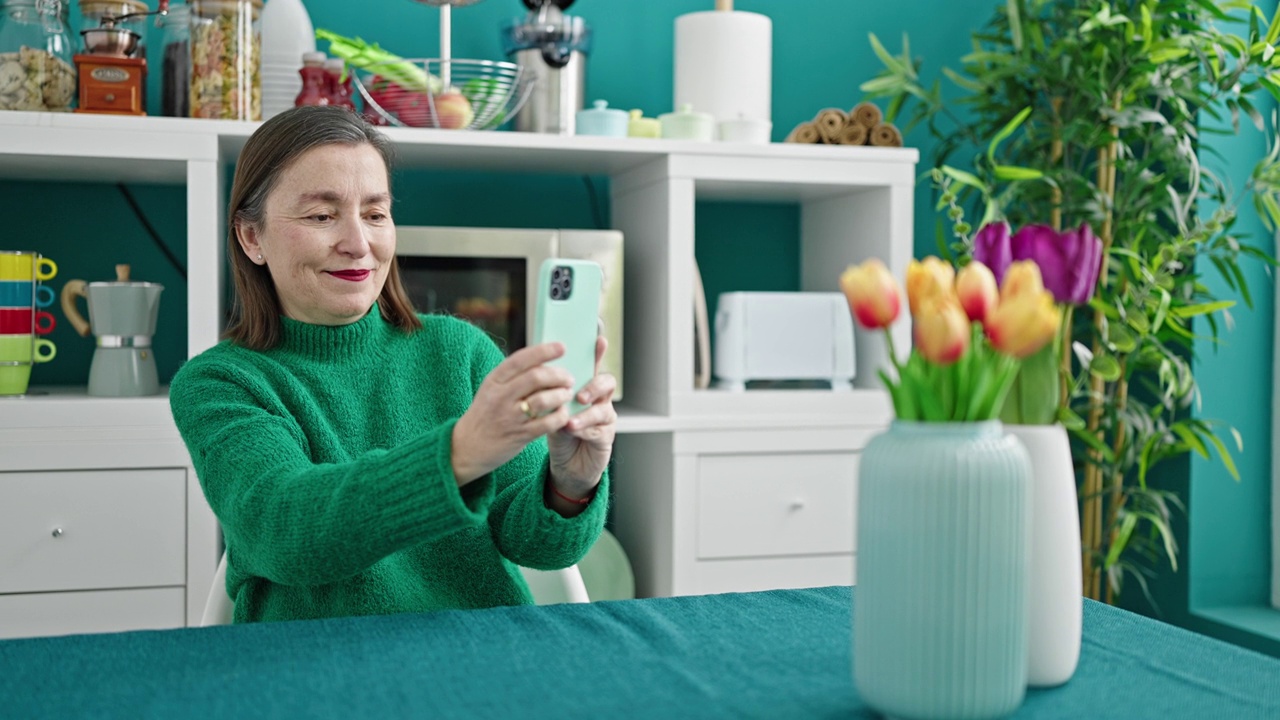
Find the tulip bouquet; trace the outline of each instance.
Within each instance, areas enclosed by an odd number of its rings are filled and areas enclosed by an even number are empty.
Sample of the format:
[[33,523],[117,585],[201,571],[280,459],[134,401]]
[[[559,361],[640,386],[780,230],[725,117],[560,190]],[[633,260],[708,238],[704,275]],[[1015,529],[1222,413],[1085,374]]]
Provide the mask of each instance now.
[[1103,246],[1088,225],[1083,223],[1076,229],[1059,232],[1046,225],[1026,225],[1014,233],[1006,222],[997,222],[984,225],[973,238],[973,259],[989,267],[999,282],[1016,262],[1032,261],[1039,268],[1044,286],[1056,302],[1065,307],[1064,330],[1042,349],[1024,360],[1001,412],[1001,419],[1008,423],[1040,425],[1052,424],[1071,411],[1067,405],[1071,378],[1070,352],[1071,314],[1074,306],[1087,304],[1094,294],[1102,264]]
[[896,379],[881,369],[880,375],[890,393],[898,420],[937,422],[983,421],[998,417],[1023,359],[1036,354],[1057,335],[1062,318],[1051,293],[1046,290],[1037,264],[1029,260],[1008,263],[1002,270],[1003,280],[998,289],[995,275],[983,262],[971,262],[957,273],[951,265],[933,256],[910,263],[907,274],[907,296],[914,329],[914,348],[905,362],[900,362],[888,329],[901,313],[901,290],[884,264],[875,258],[847,269],[839,280],[856,321],[866,329],[884,329]]

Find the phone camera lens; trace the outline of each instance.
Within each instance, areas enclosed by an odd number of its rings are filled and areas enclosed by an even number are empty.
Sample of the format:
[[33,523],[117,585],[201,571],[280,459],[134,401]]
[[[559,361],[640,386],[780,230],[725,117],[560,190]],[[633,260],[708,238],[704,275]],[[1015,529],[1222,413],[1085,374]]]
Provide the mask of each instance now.
[[559,284],[550,286],[550,295],[551,299],[555,300],[559,300],[563,297],[563,292]]
[[560,284],[566,292],[570,291],[572,288],[572,281],[568,276],[562,279]]

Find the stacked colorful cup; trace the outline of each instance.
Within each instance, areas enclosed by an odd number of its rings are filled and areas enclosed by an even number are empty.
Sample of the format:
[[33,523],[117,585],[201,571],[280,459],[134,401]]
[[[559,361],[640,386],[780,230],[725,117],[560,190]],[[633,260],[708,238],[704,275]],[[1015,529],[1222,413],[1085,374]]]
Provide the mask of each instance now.
[[53,278],[57,272],[57,264],[37,253],[25,251],[0,251],[0,397],[26,394],[33,364],[52,360],[56,354],[56,346],[49,340],[39,337],[52,331],[56,323],[53,315],[44,309],[53,303],[55,294],[52,288],[41,283]]

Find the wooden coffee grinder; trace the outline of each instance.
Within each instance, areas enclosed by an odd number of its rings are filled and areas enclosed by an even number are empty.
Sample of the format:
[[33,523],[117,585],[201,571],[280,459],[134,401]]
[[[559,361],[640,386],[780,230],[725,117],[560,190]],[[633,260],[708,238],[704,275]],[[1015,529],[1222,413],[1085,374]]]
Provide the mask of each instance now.
[[120,25],[123,20],[152,15],[167,15],[169,0],[160,0],[158,10],[154,12],[131,13],[117,17],[104,16],[99,27],[81,30],[86,53],[73,55],[79,78],[79,113],[145,115],[146,57],[136,57],[141,38],[137,33]]

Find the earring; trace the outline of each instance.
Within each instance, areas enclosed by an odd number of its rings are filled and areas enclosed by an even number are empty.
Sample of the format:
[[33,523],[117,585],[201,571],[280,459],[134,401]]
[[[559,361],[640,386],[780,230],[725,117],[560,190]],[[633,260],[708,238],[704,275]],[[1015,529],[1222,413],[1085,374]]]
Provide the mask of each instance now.
[[257,259],[258,261],[262,261],[263,260],[263,256],[260,252],[258,255],[257,253]]

